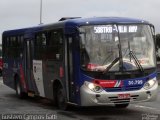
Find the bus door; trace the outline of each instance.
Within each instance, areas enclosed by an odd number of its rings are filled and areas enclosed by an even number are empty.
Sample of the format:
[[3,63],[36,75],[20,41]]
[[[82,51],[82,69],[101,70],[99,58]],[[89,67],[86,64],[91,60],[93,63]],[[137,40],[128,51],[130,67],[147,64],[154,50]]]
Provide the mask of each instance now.
[[25,39],[25,44],[24,42],[25,47],[23,48],[25,48],[24,53],[24,64],[25,70],[24,68],[25,77],[28,88],[28,90],[33,91],[35,91],[34,82],[33,84],[32,75],[32,63],[33,65],[32,61],[33,55],[32,56],[33,50],[33,46],[32,48],[33,44],[33,40],[31,39],[27,39],[29,38]]
[[67,60],[68,64],[67,62],[68,67],[67,65],[68,77],[68,85],[66,85],[70,88],[68,88],[69,92],[68,90],[69,94],[69,98],[71,99],[68,99],[72,102],[76,101],[75,100],[75,89],[74,85],[75,87],[74,74],[73,72],[74,70],[73,56],[74,58],[73,53],[73,49],[74,51],[73,46],[74,46],[73,43],[73,37],[69,37],[67,40]]

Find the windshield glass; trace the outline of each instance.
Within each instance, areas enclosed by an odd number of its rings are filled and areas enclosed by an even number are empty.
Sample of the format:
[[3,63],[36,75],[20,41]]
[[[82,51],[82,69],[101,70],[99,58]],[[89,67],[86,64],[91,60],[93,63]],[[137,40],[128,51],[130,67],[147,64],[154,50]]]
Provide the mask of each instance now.
[[134,54],[143,68],[148,68],[155,67],[154,46],[151,30],[149,26],[150,25],[137,25],[133,24],[135,25],[102,25],[88,26],[84,26],[80,27],[80,32],[81,42],[80,46],[81,50],[81,65],[84,69],[94,71],[105,71],[109,66],[109,71],[119,71],[120,69],[120,59],[122,62],[124,72],[125,71],[135,70],[139,69],[135,63],[135,60],[130,53]]

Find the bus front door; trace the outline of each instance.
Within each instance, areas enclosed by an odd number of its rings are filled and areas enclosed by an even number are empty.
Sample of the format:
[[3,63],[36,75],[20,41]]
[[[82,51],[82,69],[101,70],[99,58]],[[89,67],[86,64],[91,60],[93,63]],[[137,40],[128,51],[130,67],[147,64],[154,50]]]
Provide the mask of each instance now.
[[73,58],[74,60],[74,48],[73,37],[69,37],[67,40],[67,64],[68,78],[68,83],[67,88],[68,86],[68,91],[69,95],[68,93],[70,103],[71,102],[75,102],[75,93],[76,95],[75,90],[75,86],[76,82],[75,84],[75,78],[76,80],[74,70],[75,70],[75,66],[73,60],[74,62]]

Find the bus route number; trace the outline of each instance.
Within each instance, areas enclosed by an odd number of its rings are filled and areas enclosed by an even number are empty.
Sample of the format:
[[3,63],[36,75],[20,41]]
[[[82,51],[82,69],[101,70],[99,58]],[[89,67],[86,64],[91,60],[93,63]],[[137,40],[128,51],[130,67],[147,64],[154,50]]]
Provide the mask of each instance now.
[[102,27],[98,26],[100,27],[94,27],[95,34],[96,33],[112,33],[112,27],[110,26],[100,26]]

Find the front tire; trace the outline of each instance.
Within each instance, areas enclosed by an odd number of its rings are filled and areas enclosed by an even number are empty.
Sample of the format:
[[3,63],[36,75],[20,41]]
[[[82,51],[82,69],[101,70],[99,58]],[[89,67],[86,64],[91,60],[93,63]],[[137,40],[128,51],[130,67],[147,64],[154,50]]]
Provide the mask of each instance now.
[[68,108],[68,106],[65,93],[63,88],[61,87],[60,86],[57,90],[57,105],[59,109],[63,110],[67,110]]

